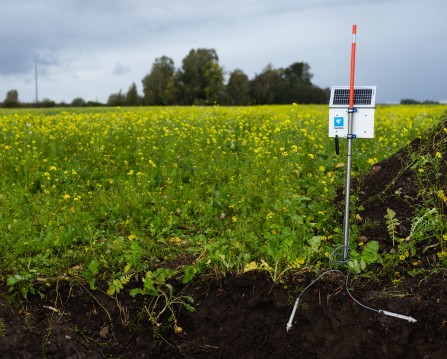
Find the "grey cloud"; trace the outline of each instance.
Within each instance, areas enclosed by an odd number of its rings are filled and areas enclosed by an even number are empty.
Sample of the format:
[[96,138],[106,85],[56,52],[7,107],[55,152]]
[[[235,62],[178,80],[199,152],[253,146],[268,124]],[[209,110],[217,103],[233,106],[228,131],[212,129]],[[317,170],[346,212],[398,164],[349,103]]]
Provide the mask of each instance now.
[[[353,22],[358,23],[358,80],[369,80],[364,84],[380,85],[381,100],[398,99],[405,94],[423,97],[422,91],[432,98],[446,98],[441,81],[446,75],[444,60],[447,48],[442,45],[447,24],[442,16],[447,8],[445,0],[322,0],[175,0],[18,0],[4,1],[0,2],[0,41],[2,48],[0,63],[0,92],[32,75],[35,61],[39,64],[42,88],[48,78],[48,89],[59,86],[50,97],[62,96],[72,98],[88,91],[104,100],[116,88],[125,88],[133,82],[139,82],[150,68],[153,61],[162,54],[175,59],[177,66],[190,49],[201,47],[215,48],[225,70],[240,68],[251,76],[260,72],[269,61],[276,67],[283,67],[297,61],[305,61],[310,64],[316,83],[322,87],[345,84],[348,78],[350,27]],[[18,91],[32,93],[33,88]]]
[[126,74],[130,72],[130,67],[127,65],[119,63],[117,63],[114,68],[113,70],[113,74],[116,76],[121,76]]

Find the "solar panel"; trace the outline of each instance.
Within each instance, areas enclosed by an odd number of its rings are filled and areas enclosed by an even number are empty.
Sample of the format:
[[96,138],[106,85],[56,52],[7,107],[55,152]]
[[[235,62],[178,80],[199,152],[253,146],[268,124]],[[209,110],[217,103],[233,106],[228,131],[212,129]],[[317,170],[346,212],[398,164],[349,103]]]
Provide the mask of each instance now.
[[[375,86],[370,87],[354,87],[354,106],[359,106],[374,107],[375,103]],[[331,93],[331,99],[330,106],[340,106],[347,107],[349,106],[350,88],[348,87],[333,87]]]
[[[354,86],[354,106],[355,111],[349,112],[350,86],[333,86],[331,89],[329,109],[329,137],[347,137],[350,130],[349,135],[353,135],[357,138],[374,138],[374,118],[376,91],[376,86]],[[352,114],[352,127],[349,129],[349,114]]]

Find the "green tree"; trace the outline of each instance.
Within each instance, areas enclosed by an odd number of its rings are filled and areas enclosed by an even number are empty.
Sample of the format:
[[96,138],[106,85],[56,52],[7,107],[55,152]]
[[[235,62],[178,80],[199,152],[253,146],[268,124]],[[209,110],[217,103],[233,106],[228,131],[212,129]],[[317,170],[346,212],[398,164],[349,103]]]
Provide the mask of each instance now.
[[18,107],[19,105],[19,95],[17,90],[13,89],[14,90],[9,90],[7,93],[4,101],[3,104],[4,107]]
[[71,106],[76,107],[81,107],[86,106],[86,103],[84,99],[80,97],[76,97],[78,98],[74,98],[71,103]]
[[137,87],[135,83],[132,83],[128,90],[128,91],[126,95],[126,99],[125,101],[126,105],[131,106],[137,106],[139,102],[139,95],[138,97]]
[[236,69],[230,73],[229,80],[226,86],[226,90],[228,98],[228,104],[237,106],[242,105],[251,105],[250,89],[250,85],[248,76],[240,69]]
[[124,106],[126,103],[126,96],[122,94],[122,93],[121,89],[118,93],[114,93],[109,96],[107,103],[107,105],[112,106]]
[[175,92],[172,87],[175,83],[174,76],[175,72],[174,63],[172,59],[166,56],[161,57],[156,59],[151,69],[151,72],[143,78],[142,82],[143,86],[144,102],[147,105],[165,105],[172,101],[172,97],[174,97]]
[[311,85],[311,80],[313,76],[310,72],[310,67],[307,63],[303,62],[296,62],[291,65],[284,70],[284,76],[287,81],[292,87],[299,84]]
[[55,101],[48,98],[44,98],[39,102],[39,106],[47,108],[51,107],[55,107],[56,106],[56,102]]
[[176,72],[169,80],[164,94],[163,99],[164,104],[169,105],[174,105],[183,104],[182,100],[184,97],[185,88],[184,84],[180,81],[180,71],[176,71]]
[[328,101],[327,92],[311,83],[311,79],[313,76],[310,72],[310,67],[307,63],[302,62],[291,65],[285,69],[282,68],[276,69],[270,64],[258,75],[251,81],[251,93],[254,104],[283,104],[296,102],[297,103],[324,103]]
[[276,69],[270,64],[268,64],[261,73],[256,75],[254,79],[251,82],[251,95],[252,99],[255,104],[268,104],[279,103],[278,98],[281,93],[280,89],[283,82],[283,69]]
[[216,62],[209,62],[206,68],[204,76],[206,81],[205,92],[205,103],[210,104],[221,103],[225,103],[226,99],[226,94],[224,82],[224,73],[222,67]]
[[212,104],[220,99],[224,93],[223,74],[223,69],[219,66],[217,52],[213,49],[192,49],[182,61],[182,68],[179,74],[179,80],[182,86],[181,91],[181,102],[186,105],[197,104]]
[[420,104],[420,101],[418,101],[414,99],[407,98],[405,99],[401,99],[400,104],[406,105],[411,104]]
[[281,103],[321,103],[326,101],[326,95],[323,90],[312,84],[311,80],[313,76],[310,72],[310,66],[304,62],[297,62],[284,69],[284,78],[286,85],[281,99]]

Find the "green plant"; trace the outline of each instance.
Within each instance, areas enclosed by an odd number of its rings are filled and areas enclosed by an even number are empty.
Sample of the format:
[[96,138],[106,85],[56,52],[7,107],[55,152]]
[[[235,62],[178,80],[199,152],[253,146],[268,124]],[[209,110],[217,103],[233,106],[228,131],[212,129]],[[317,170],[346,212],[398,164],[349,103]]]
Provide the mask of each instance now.
[[387,207],[387,214],[384,216],[386,220],[387,229],[390,236],[392,240],[393,246],[393,248],[395,244],[395,240],[397,239],[397,233],[396,229],[400,224],[396,217],[396,213],[391,209]]
[[412,221],[411,226],[409,237],[410,239],[414,239],[420,241],[428,238],[439,231],[439,228],[442,223],[442,219],[439,214],[437,208],[430,208],[428,209],[424,208],[421,214],[415,216]]
[[164,268],[160,268],[153,272],[149,270],[142,280],[143,284],[143,288],[136,288],[130,291],[130,296],[142,295],[147,298],[143,307],[150,321],[154,328],[155,333],[157,333],[157,329],[164,323],[164,319],[167,315],[167,321],[173,323],[175,332],[179,333],[183,330],[178,324],[175,308],[178,306],[183,306],[189,311],[195,311],[194,305],[194,300],[191,296],[181,295],[176,295],[171,284],[167,283],[167,280],[173,277],[177,272],[173,270]]
[[[382,271],[384,273],[391,271],[399,264],[404,264],[418,256],[418,249],[421,243],[426,242],[420,253],[424,253],[429,249],[439,246],[439,243],[431,246],[431,241],[433,237],[440,236],[439,242],[443,240],[442,232],[444,224],[443,223],[442,218],[436,208],[423,208],[411,219],[411,227],[409,235],[405,238],[396,238],[397,248],[394,248],[384,255],[384,265]],[[442,256],[443,248],[443,246],[437,254],[442,263],[444,259]],[[414,269],[411,269],[410,272],[418,272]],[[391,216],[391,218],[395,219],[395,213]]]
[[8,276],[6,283],[9,288],[10,292],[17,290],[19,290],[23,298],[28,299],[28,294],[37,295],[44,299],[44,294],[37,286],[36,280],[37,276],[36,273],[22,272],[20,274],[16,274]]
[[379,243],[376,241],[369,241],[363,248],[361,252],[353,250],[350,251],[350,259],[347,264],[349,270],[356,274],[358,274],[366,270],[368,266],[375,263],[382,264],[383,262],[382,258],[378,251],[379,251]]
[[96,289],[95,284],[99,270],[99,263],[97,259],[92,259],[89,263],[87,267],[87,269],[82,272],[83,277],[88,281],[89,285],[92,290]]
[[4,337],[6,334],[6,328],[4,319],[1,316],[0,319],[0,337]]

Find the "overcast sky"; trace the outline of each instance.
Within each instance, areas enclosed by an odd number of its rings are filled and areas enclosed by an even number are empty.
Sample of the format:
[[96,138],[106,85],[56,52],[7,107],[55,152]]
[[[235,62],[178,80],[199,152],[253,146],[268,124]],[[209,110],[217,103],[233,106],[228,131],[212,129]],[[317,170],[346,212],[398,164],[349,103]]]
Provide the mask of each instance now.
[[191,49],[205,48],[215,49],[226,74],[238,68],[244,71],[251,79],[270,63],[275,68],[286,67],[295,62],[307,62],[314,76],[312,82],[321,87],[349,84],[349,74],[352,24],[357,24],[357,44],[356,85],[377,85],[377,102],[393,103],[407,97],[422,101],[427,99],[447,102],[447,0],[190,0],[0,0],[0,43],[2,48],[0,66],[0,102],[8,90],[16,89],[22,102],[35,102],[35,63],[38,64],[38,97],[69,103],[76,97],[95,101],[106,102],[110,94],[121,90],[125,93],[134,81],[142,94],[141,80],[150,70],[155,59],[165,55],[173,59],[176,67],[180,69],[183,59]]

